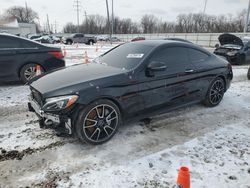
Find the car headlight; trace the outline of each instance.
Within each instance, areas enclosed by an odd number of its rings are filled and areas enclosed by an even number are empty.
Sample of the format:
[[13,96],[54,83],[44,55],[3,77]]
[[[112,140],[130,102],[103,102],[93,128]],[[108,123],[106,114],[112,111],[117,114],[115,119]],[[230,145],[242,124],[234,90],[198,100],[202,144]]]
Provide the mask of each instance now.
[[77,95],[72,95],[68,96],[63,96],[50,98],[46,99],[45,104],[42,109],[46,111],[56,111],[65,109],[69,107],[75,103],[77,101],[78,97]]
[[233,56],[236,55],[238,51],[234,50],[234,51],[227,52],[228,57],[229,56]]

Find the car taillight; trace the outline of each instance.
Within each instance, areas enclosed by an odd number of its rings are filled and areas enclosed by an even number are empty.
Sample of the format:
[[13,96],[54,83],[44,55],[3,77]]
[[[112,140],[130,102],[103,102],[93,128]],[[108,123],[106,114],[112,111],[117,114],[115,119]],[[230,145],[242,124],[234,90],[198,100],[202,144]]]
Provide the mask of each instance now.
[[48,54],[57,58],[63,58],[64,56],[62,52],[60,51],[54,51],[56,52],[52,51],[54,52],[48,52]]

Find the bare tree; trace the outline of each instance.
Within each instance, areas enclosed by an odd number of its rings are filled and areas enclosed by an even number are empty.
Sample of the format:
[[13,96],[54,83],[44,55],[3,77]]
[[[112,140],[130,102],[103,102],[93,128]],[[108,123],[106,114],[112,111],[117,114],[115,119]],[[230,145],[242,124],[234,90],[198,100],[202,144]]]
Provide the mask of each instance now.
[[35,20],[38,19],[38,15],[35,11],[28,7],[26,8],[27,7],[17,6],[13,6],[6,10],[4,14],[6,18],[16,18],[18,22],[29,23],[35,23]]
[[141,24],[143,29],[143,33],[154,33],[156,31],[156,27],[158,20],[154,15],[149,15],[147,14],[143,16],[141,20]]
[[76,33],[78,29],[78,27],[72,23],[67,23],[64,27],[63,29],[64,33]]

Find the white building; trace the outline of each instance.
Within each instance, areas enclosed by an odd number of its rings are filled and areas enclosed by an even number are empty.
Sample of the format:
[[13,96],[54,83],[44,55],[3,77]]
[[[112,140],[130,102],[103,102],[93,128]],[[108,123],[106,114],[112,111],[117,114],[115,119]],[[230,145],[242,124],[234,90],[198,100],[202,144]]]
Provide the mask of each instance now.
[[36,26],[35,24],[25,23],[18,23],[16,19],[13,19],[9,20],[0,20],[0,33],[8,33],[21,36],[25,36],[24,37],[29,35],[36,34]]

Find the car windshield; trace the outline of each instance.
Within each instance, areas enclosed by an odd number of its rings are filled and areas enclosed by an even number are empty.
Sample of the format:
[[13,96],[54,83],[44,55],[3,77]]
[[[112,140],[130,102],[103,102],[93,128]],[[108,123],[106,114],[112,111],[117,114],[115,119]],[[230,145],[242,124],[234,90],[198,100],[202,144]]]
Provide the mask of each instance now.
[[149,53],[152,48],[152,46],[149,46],[138,43],[128,43],[119,46],[115,48],[109,52],[99,57],[94,60],[95,63],[99,63],[114,67],[123,69],[130,70],[134,68],[138,65],[139,65],[144,56]]

